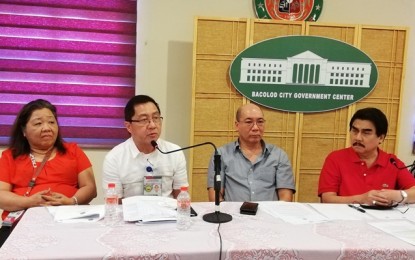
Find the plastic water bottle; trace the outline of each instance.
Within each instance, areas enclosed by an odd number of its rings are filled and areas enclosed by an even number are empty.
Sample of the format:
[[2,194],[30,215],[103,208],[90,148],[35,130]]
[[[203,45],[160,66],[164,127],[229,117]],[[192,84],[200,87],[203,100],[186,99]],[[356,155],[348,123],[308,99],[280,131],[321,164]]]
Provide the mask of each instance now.
[[188,188],[186,187],[181,187],[181,191],[178,196],[177,199],[177,229],[182,230],[187,230],[191,225],[191,220],[190,216],[191,210],[191,202],[190,195],[188,192]]
[[108,187],[106,191],[105,202],[105,214],[104,221],[105,219],[105,224],[109,226],[115,225],[118,221],[118,214],[117,210],[118,206],[118,195],[115,187],[115,183],[108,183]]

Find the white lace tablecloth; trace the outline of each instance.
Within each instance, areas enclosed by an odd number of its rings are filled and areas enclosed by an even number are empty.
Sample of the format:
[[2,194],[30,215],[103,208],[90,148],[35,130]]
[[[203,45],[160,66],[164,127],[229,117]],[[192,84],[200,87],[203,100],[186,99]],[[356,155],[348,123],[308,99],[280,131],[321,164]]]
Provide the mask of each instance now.
[[[102,221],[91,223],[56,223],[46,208],[32,208],[27,211],[9,238],[0,250],[0,259],[168,259],[219,259],[220,242],[217,230],[218,224],[204,222],[201,216],[214,211],[214,203],[192,203],[192,207],[197,211],[198,216],[194,218],[190,230],[184,231],[176,230],[175,223],[142,224],[124,223],[114,227],[106,227]],[[231,222],[220,224],[220,230],[222,241],[222,259],[313,259],[317,260],[332,259],[415,259],[415,246],[387,234],[363,221],[332,221],[314,224],[293,225],[274,217],[259,209],[256,216],[238,214],[241,203],[221,203],[221,211],[231,214],[233,218]]]

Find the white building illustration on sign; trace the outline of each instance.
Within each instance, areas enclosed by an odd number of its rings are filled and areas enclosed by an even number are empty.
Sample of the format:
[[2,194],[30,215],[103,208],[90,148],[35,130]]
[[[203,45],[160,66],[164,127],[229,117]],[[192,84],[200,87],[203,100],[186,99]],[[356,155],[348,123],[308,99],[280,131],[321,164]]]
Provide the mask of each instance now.
[[351,87],[370,88],[369,84],[371,72],[371,63],[347,62],[333,62],[323,58],[307,50],[307,51],[286,59],[242,58],[241,63],[240,79],[239,83],[270,84],[286,84],[322,86]]

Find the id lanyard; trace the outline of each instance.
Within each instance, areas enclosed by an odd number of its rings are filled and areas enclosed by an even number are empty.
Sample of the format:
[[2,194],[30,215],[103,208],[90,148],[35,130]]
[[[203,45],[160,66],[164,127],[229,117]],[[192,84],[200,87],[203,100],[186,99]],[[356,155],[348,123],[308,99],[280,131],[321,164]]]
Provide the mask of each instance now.
[[147,160],[147,164],[148,162],[146,169],[147,174],[145,175],[152,175],[154,174],[153,169],[154,166],[153,165],[149,160],[148,158]]
[[46,163],[50,157],[53,150],[52,148],[51,150],[46,153],[40,166],[38,167],[34,156],[30,152],[29,156],[31,160],[33,168],[34,173],[32,178],[31,179],[28,184],[28,188],[24,195],[25,197],[29,196],[30,193],[34,186],[35,186],[36,180],[41,171]]
[[145,196],[161,196],[162,194],[162,176],[155,176],[154,171],[154,165],[147,159],[148,164],[146,168],[146,173],[144,177],[143,184],[143,191]]

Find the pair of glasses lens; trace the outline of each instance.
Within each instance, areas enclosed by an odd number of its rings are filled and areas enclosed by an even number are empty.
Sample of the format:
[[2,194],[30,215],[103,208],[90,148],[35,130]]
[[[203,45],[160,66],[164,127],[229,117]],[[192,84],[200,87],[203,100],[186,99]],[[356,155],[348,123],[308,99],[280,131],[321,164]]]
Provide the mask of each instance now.
[[259,127],[265,126],[264,125],[266,121],[265,119],[260,119],[256,121],[246,120],[247,121],[243,121],[241,122],[249,127],[253,127],[255,124]]
[[404,214],[409,210],[409,206],[406,204],[400,204],[395,202],[390,205],[385,206],[379,205],[378,204],[374,205],[360,204],[360,207],[365,209],[384,210],[396,210],[403,214]]
[[130,122],[138,123],[140,125],[144,126],[149,125],[152,121],[155,124],[160,124],[162,122],[163,118],[164,117],[151,117],[153,118],[148,118],[137,120],[135,120],[131,119]]
[[398,205],[393,208],[398,211],[403,214],[404,214],[409,210],[409,206],[406,204],[400,204],[402,205]]

